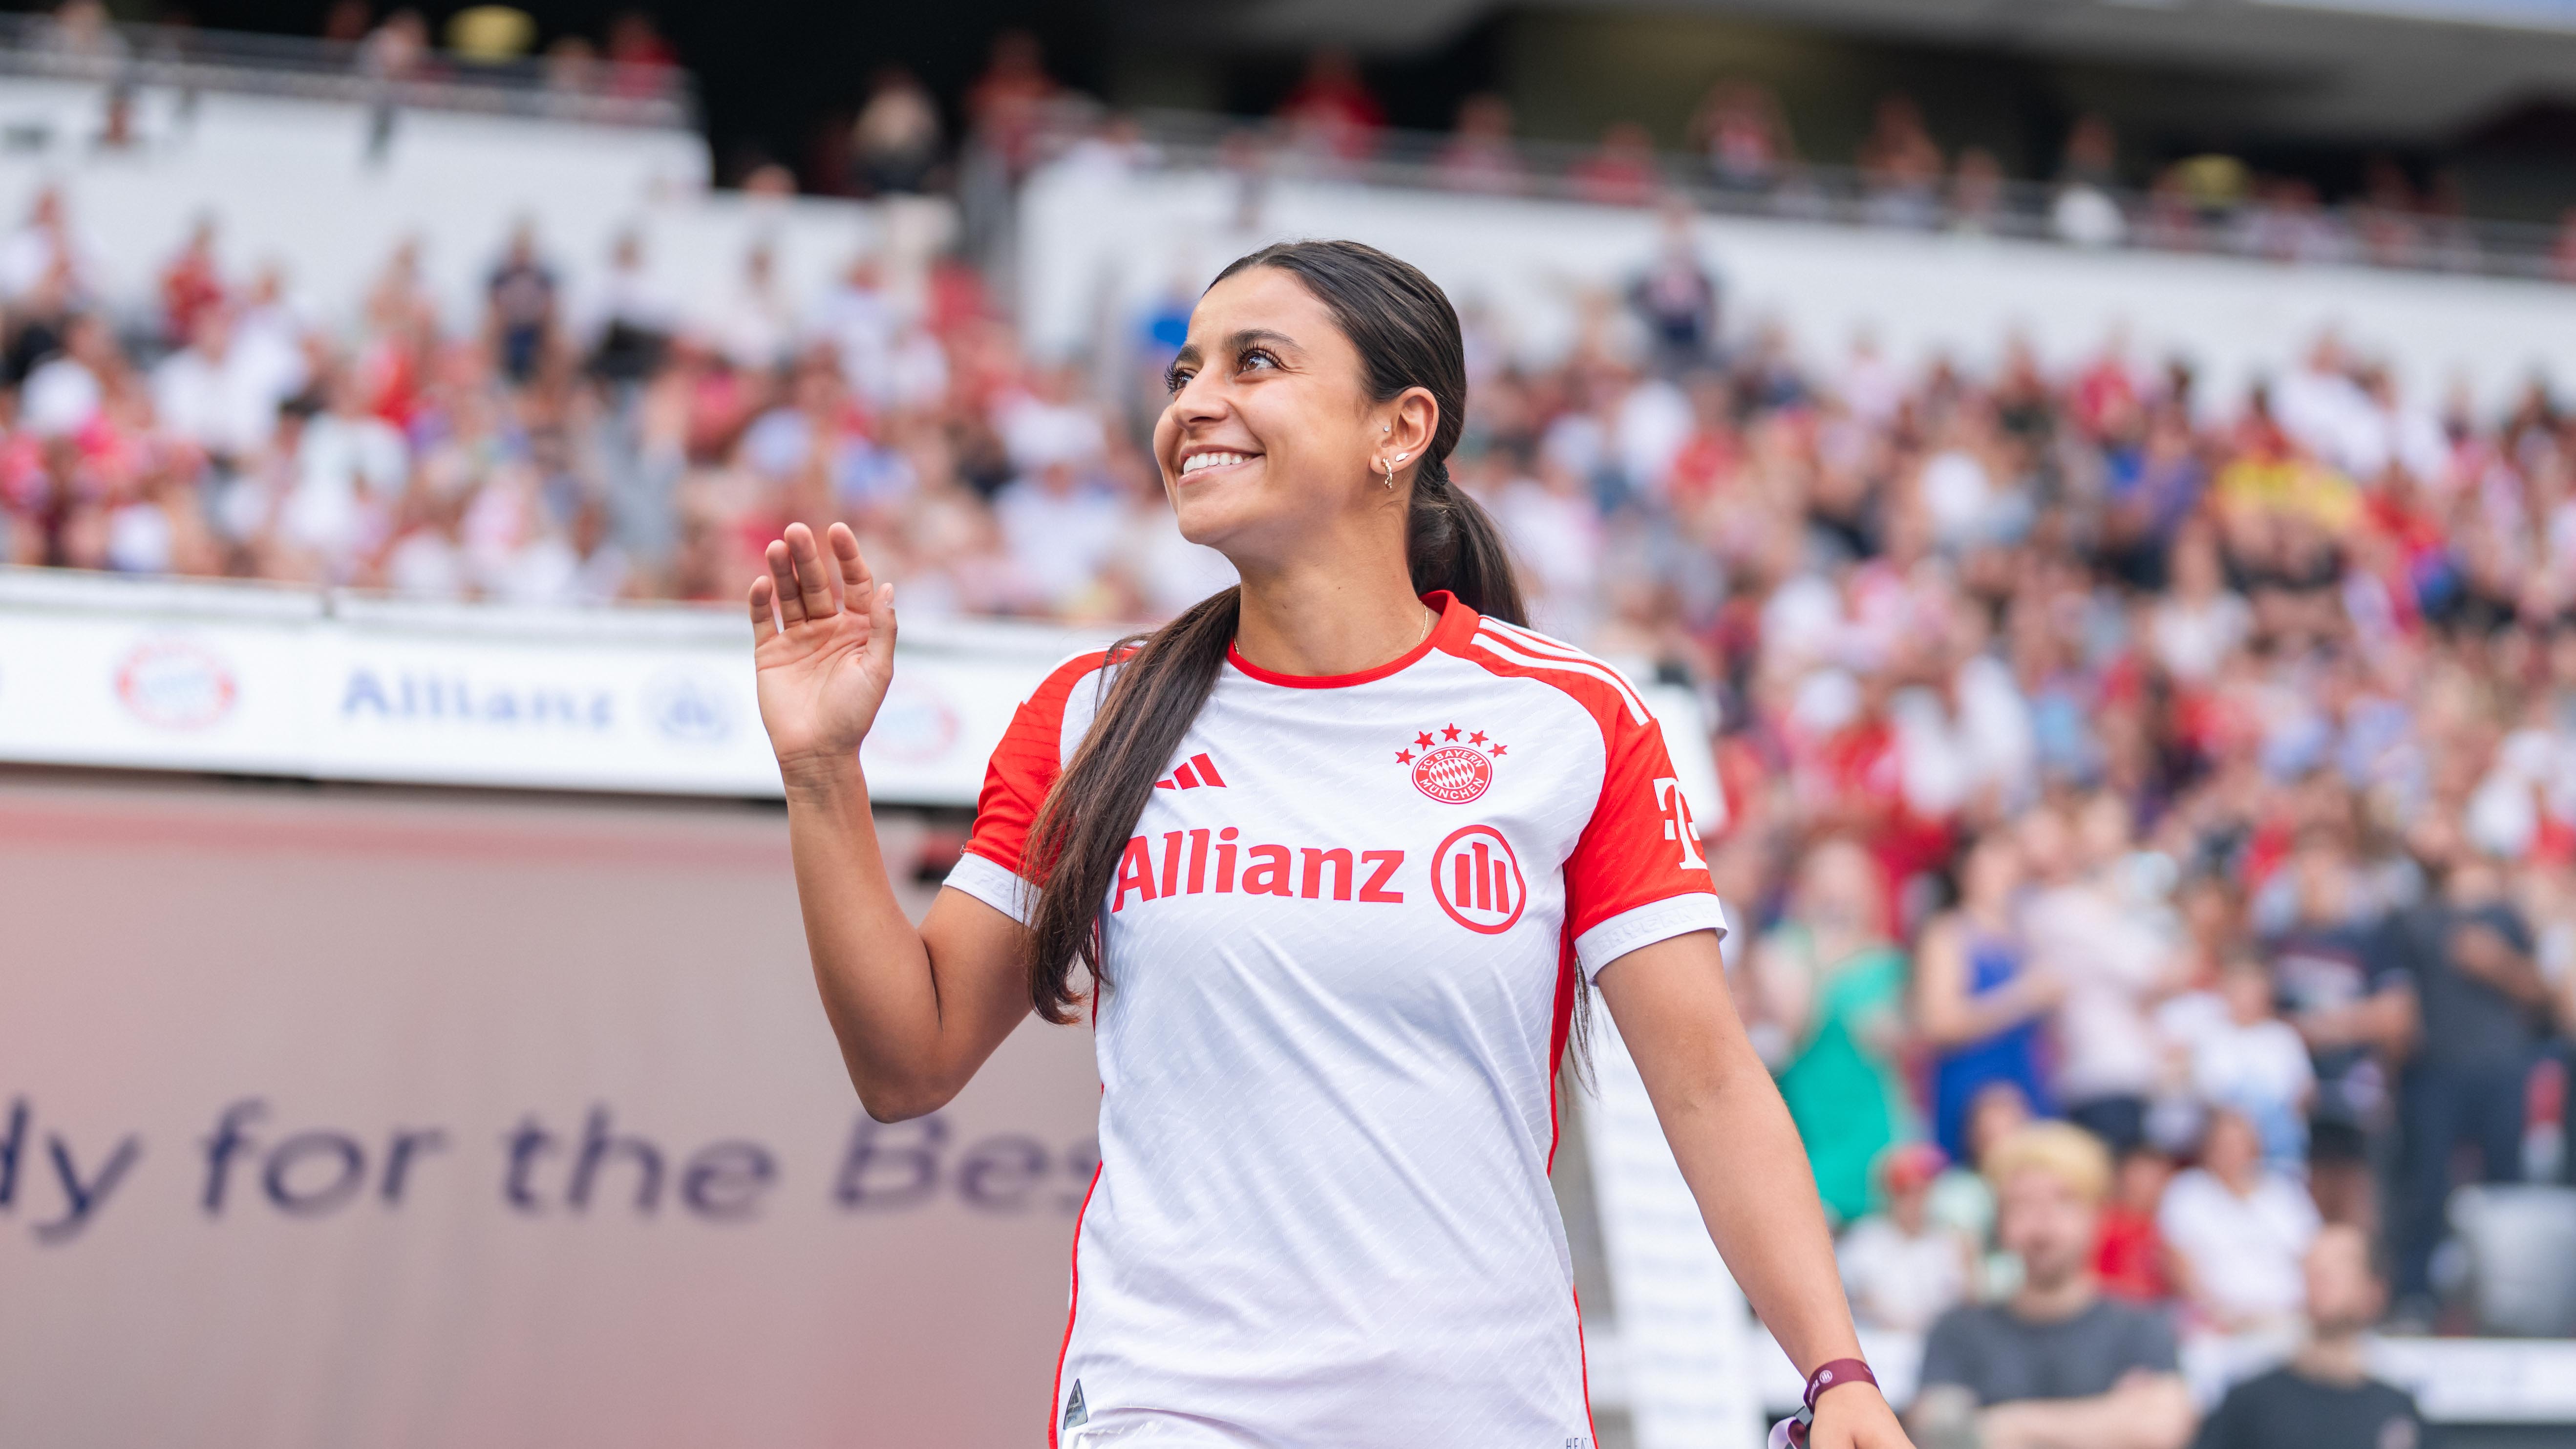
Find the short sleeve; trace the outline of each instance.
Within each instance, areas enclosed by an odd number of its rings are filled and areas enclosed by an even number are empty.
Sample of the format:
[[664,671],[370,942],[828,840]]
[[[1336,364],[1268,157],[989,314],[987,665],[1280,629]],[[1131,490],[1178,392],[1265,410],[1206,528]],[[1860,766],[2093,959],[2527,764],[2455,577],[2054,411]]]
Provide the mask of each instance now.
[[1075,657],[1054,670],[1020,706],[990,758],[970,838],[945,883],[1026,924],[1035,913],[1037,881],[1027,873],[1026,850],[1038,813],[1062,768],[1065,719],[1076,684],[1098,672],[1105,655],[1095,652]]
[[2180,1372],[2178,1336],[2171,1320],[2165,1314],[2149,1310],[2132,1308],[2130,1314],[2132,1321],[2127,1358],[2114,1378],[2133,1370],[2159,1374],[2175,1374]]
[[1651,717],[1623,710],[1604,712],[1605,764],[1600,795],[1592,816],[1565,865],[1568,929],[1587,981],[1621,955],[1658,941],[1704,929],[1726,931],[1726,921],[1701,850],[1697,828],[1658,726]]
[[1966,1387],[1983,1401],[1982,1377],[1975,1372],[1970,1348],[1972,1307],[1954,1307],[1935,1321],[1926,1335],[1917,1380],[1917,1391],[1938,1386]]

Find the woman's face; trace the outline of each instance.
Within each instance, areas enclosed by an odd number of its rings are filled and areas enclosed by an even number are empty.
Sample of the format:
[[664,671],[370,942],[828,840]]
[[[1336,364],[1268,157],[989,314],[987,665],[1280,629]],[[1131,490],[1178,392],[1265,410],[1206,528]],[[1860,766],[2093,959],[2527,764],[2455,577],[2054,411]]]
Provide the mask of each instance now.
[[[1438,417],[1429,393],[1417,387],[1382,405],[1369,401],[1360,355],[1323,305],[1293,273],[1259,265],[1216,283],[1196,303],[1185,343],[1171,367],[1172,399],[1155,426],[1154,454],[1183,535],[1243,563],[1282,556],[1299,542],[1363,520],[1390,516],[1400,527],[1411,479]],[[1384,487],[1377,461],[1400,454],[1394,489]]]

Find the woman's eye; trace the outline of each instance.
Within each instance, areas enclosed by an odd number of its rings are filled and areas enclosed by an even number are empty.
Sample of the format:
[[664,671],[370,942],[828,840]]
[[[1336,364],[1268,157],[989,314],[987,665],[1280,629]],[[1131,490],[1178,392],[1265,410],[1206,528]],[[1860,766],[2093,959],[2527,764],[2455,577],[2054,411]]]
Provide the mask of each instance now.
[[1255,348],[1242,353],[1238,361],[1238,370],[1246,372],[1262,368],[1274,369],[1279,365],[1276,357],[1265,349]]
[[1167,370],[1164,379],[1167,392],[1176,394],[1185,387],[1193,375],[1192,370],[1175,366]]

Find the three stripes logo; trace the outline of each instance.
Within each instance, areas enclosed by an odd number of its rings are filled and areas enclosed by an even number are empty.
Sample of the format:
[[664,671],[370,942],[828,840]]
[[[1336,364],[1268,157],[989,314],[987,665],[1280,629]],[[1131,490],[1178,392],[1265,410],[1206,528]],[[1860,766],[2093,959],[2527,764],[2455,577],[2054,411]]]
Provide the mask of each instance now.
[[1155,782],[1155,788],[1185,790],[1207,787],[1224,788],[1227,783],[1208,754],[1201,751],[1179,767],[1171,774]]

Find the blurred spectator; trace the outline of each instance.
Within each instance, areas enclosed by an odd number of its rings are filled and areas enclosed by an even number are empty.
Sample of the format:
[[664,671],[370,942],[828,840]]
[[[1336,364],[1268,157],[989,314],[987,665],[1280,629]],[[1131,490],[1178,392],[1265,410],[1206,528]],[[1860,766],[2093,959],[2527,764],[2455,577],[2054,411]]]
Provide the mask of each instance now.
[[1623,121],[1607,126],[1596,149],[1575,163],[1568,173],[1568,183],[1577,199],[1600,204],[1638,206],[1651,202],[1661,188],[1662,180],[1650,131],[1638,123]]
[[1943,1166],[1942,1154],[1928,1144],[1897,1145],[1882,1155],[1878,1170],[1885,1208],[1860,1218],[1843,1235],[1836,1251],[1841,1274],[1856,1319],[1863,1325],[1905,1332],[1922,1332],[1940,1315],[1975,1294],[1977,1250],[1964,1234],[1928,1216],[1929,1188]]
[[2192,1432],[2194,1413],[2179,1372],[2174,1330],[2153,1311],[2103,1297],[2093,1271],[2101,1208],[2109,1188],[2110,1162],[2097,1139],[2063,1124],[2030,1125],[1996,1146],[1988,1169],[2000,1201],[1998,1236],[2025,1266],[2022,1285],[2001,1303],[1958,1306],[1936,1322],[1926,1338],[1917,1396],[1907,1415],[1910,1429],[1925,1442],[1975,1442],[1985,1446],[2124,1446],[2128,1449],[2180,1449]]
[[27,222],[0,242],[0,301],[16,303],[49,285],[62,300],[78,300],[86,288],[86,273],[68,224],[62,194],[58,188],[49,185],[37,190]]
[[1378,134],[1386,125],[1386,112],[1362,79],[1356,59],[1347,48],[1329,45],[1313,52],[1301,80],[1280,103],[1276,114],[1287,129],[1290,147],[1312,158],[1346,161],[1363,159],[1377,147]]
[[1756,946],[1754,970],[1765,1017],[1792,1053],[1778,1073],[1779,1087],[1801,1132],[1827,1209],[1840,1221],[1857,1220],[1872,1204],[1871,1165],[1888,1145],[1909,1133],[1911,1116],[1899,1063],[1903,1040],[1904,957],[1887,935],[1887,889],[1878,865],[1862,847],[1847,839],[1828,839],[1814,846],[1800,864],[1788,913]]
[[2118,184],[2115,135],[2108,121],[2098,114],[2080,116],[2068,136],[2050,214],[2051,230],[2062,240],[2085,246],[2112,246],[2125,239],[2127,224],[2114,193]]
[[2372,1264],[2368,1240],[2355,1228],[2334,1225],[2319,1231],[2304,1256],[2303,1273],[2308,1335],[2287,1364],[2235,1385],[2201,1426],[2194,1449],[2266,1449],[2292,1443],[2307,1449],[2400,1449],[2432,1443],[2431,1433],[2409,1394],[2369,1376],[2365,1335],[2384,1309],[2387,1293]]
[[1453,133],[1443,144],[1434,163],[1439,183],[1454,190],[1513,194],[1523,188],[1526,175],[1513,138],[1512,115],[1508,102],[1493,92],[1477,92],[1460,102]]
[[674,307],[662,293],[650,270],[642,234],[630,229],[619,234],[593,304],[584,339],[590,367],[599,377],[617,383],[637,383],[659,370],[678,318]]
[[164,269],[160,280],[163,338],[172,345],[179,345],[195,335],[199,316],[223,303],[225,291],[214,253],[215,221],[205,216],[193,227],[188,242]]
[[1875,224],[1928,230],[1939,223],[1941,203],[1939,190],[1945,165],[1942,152],[1929,133],[1920,110],[1910,96],[1891,92],[1877,102],[1871,131],[1861,147],[1858,164],[1865,193],[1864,212]]
[[654,98],[666,94],[678,76],[678,57],[650,14],[629,10],[614,17],[608,27],[605,55],[610,68],[607,81],[612,93],[635,98]]
[[487,326],[497,366],[514,382],[525,383],[533,377],[552,345],[557,312],[557,283],[554,272],[539,259],[533,227],[524,221],[514,230],[503,258],[486,280]]
[[2316,1082],[2305,1041],[2275,1010],[2273,977],[2260,958],[2240,951],[2222,961],[2214,992],[2177,1000],[2159,1014],[2160,1025],[2183,1054],[2189,1088],[2196,1101],[2240,1113],[2255,1129],[2267,1163],[2277,1172],[2302,1173],[2308,1157],[2306,1119]]
[[2283,868],[2294,918],[2269,943],[2271,971],[2279,994],[2310,1051],[2317,1082],[2309,1121],[2311,1188],[2329,1221],[2369,1224],[2377,1219],[2371,1168],[2374,1144],[2390,1124],[2390,1063],[2414,1036],[2415,1007],[2395,945],[2363,895],[2345,842],[2330,826],[2311,826]]
[[966,91],[965,112],[970,130],[985,149],[1001,160],[1010,178],[1023,174],[1035,158],[1035,143],[1048,105],[1057,97],[1058,87],[1044,67],[1042,48],[1033,32],[1013,27],[999,32],[994,39],[986,70]]
[[1654,258],[1630,286],[1628,299],[1647,328],[1656,369],[1667,377],[1709,361],[1720,333],[1719,285],[1700,255],[1693,232],[1692,217],[1686,206],[1668,205],[1662,223],[1663,237]]
[[2056,1022],[2062,1059],[2058,1089],[2068,1117],[2099,1136],[2116,1153],[2144,1140],[2146,1107],[2159,1075],[2161,1043],[2148,1014],[2153,1000],[2173,983],[2177,945],[2162,932],[2159,904],[2134,869],[2128,805],[2111,792],[2086,797],[2074,819],[2044,807],[2028,816],[2022,843],[2042,880],[2025,916],[2034,961],[2041,971],[2066,983]]
[[2417,827],[2415,846],[2436,883],[2429,900],[2404,914],[2400,927],[2420,1025],[2400,1083],[2404,1163],[2401,1193],[2393,1206],[2398,1292],[2416,1312],[2431,1290],[2429,1259],[2444,1230],[2444,1213],[2460,1148],[2472,1149],[2479,1160],[2475,1181],[2502,1183],[2521,1179],[2526,1089],[2547,1027],[2550,992],[2534,957],[2535,941],[2528,923],[2507,897],[2501,872],[2463,843],[2455,826],[2430,818]]
[[2138,1303],[2158,1303],[2172,1296],[2169,1253],[2159,1226],[2159,1212],[2176,1171],[2172,1159],[2154,1145],[2140,1144],[2117,1158],[2112,1189],[2104,1209],[2094,1268],[2105,1295]]
[[416,10],[406,8],[393,11],[364,38],[358,56],[358,69],[364,74],[380,80],[400,81],[419,77],[429,66],[431,53],[430,32],[425,18]]
[[1750,81],[1730,80],[1716,83],[1704,98],[1691,126],[1691,139],[1705,157],[1709,178],[1722,189],[1746,192],[1766,191],[1781,182],[1795,152],[1776,98],[1768,88]]
[[1916,953],[1915,1018],[1926,1044],[1934,1050],[1932,1076],[1933,1124],[1941,1148],[1958,1159],[1968,1157],[1967,1129],[1970,1104],[1993,1083],[2007,1083],[2028,1103],[2047,1103],[2044,1028],[2063,991],[2059,981],[2034,969],[2015,915],[2023,875],[2022,850],[2009,831],[1985,834],[1966,848],[1959,867],[1959,900],[1955,909],[1933,919],[1923,930]]
[[1951,230],[1979,234],[1995,234],[2006,226],[2007,184],[2000,161],[1987,148],[1971,146],[1962,150],[1952,176],[1948,200],[1948,224]]
[[937,107],[925,86],[901,65],[882,68],[871,82],[869,97],[853,125],[851,144],[853,183],[861,196],[920,192],[928,188],[941,157],[943,138]]
[[[1995,1148],[2033,1120],[2030,1103],[2013,1083],[1994,1080],[1978,1091],[1970,1100],[1962,1133],[1968,1156],[1955,1160],[1933,1183],[1928,1208],[1934,1218],[1961,1232],[1973,1243],[1992,1248],[1997,1200],[1987,1171]],[[2006,1253],[1989,1253],[1980,1277],[1986,1298],[2008,1295],[2020,1283],[2020,1265]]]
[[64,0],[36,27],[32,47],[55,58],[113,62],[129,53],[125,38],[116,31],[108,7],[100,0]]
[[19,423],[40,439],[83,432],[99,415],[110,388],[119,378],[124,363],[106,323],[95,314],[83,313],[69,318],[61,351],[29,372],[21,395]]
[[2261,1137],[2253,1121],[2231,1105],[2214,1104],[2208,1112],[2197,1165],[2175,1177],[2163,1197],[2156,1221],[2162,1239],[2169,1245],[2185,1299],[2207,1323],[2229,1333],[2283,1329],[2302,1309],[2300,1264],[2321,1223],[2315,1205],[2298,1181],[2266,1165]]

